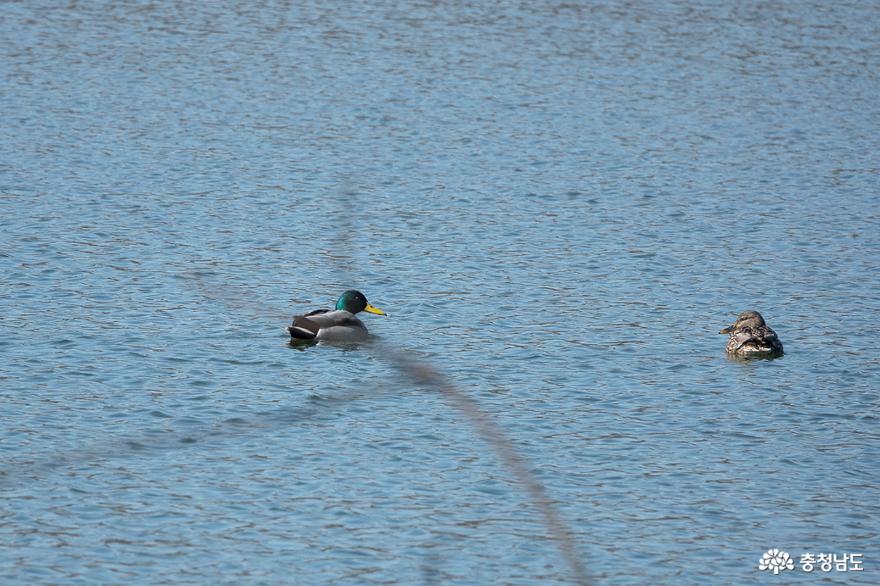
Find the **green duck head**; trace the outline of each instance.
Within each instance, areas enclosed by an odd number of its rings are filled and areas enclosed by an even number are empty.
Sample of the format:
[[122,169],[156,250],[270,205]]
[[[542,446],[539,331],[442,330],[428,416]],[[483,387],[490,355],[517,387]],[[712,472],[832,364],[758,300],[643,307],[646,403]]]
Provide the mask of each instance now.
[[339,298],[336,305],[336,310],[343,310],[355,314],[364,311],[374,314],[381,315],[387,315],[384,311],[370,304],[361,292],[354,290],[347,290]]

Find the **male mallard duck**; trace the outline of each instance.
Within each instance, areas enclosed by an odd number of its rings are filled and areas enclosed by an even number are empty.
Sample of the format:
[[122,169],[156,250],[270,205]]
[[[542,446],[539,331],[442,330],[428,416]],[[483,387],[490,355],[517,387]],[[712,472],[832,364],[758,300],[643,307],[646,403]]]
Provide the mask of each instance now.
[[732,325],[720,330],[720,334],[729,334],[729,339],[725,351],[732,356],[747,358],[769,358],[783,355],[783,347],[775,332],[767,325],[759,312],[750,310],[741,313]]
[[366,326],[354,315],[362,311],[380,315],[387,315],[384,311],[371,305],[360,291],[353,290],[347,290],[338,299],[335,310],[320,309],[301,315],[294,316],[292,325],[287,328],[293,340],[312,340],[319,341],[352,342],[361,341],[367,338],[368,332]]

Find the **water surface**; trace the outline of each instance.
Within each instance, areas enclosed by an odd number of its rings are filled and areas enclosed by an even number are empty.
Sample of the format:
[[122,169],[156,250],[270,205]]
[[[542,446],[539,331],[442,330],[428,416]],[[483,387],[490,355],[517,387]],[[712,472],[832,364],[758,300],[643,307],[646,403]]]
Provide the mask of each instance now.
[[[570,527],[593,584],[753,584],[773,578],[756,570],[763,551],[863,553],[865,572],[787,572],[791,582],[878,583],[878,437],[880,241],[878,226],[880,10],[872,3],[539,3],[405,3],[107,4],[6,3],[0,22],[0,283],[0,553],[3,583],[260,584],[570,584],[571,574],[529,497],[483,436],[442,395],[416,385],[370,347],[292,349],[283,332],[293,312],[332,305],[343,288],[356,287],[392,316],[363,318],[378,339],[434,365],[501,426]],[[748,307],[761,311],[786,345],[780,360],[741,363],[725,359],[719,330]]]

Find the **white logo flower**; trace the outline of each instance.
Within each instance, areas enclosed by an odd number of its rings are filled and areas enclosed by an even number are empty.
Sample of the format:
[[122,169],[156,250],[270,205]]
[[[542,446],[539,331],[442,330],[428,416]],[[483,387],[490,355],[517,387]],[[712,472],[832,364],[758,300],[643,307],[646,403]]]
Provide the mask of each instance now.
[[764,554],[759,562],[759,570],[772,570],[775,576],[782,570],[794,570],[793,562],[788,553],[775,548],[769,550]]

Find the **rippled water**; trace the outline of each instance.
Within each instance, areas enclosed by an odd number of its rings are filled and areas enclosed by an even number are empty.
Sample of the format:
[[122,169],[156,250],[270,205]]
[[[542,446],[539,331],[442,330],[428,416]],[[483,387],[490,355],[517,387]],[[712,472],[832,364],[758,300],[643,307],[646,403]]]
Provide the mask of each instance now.
[[[566,584],[574,580],[533,501],[478,428],[445,397],[402,376],[381,348],[398,347],[435,366],[500,425],[571,529],[592,584],[756,583],[774,578],[756,568],[764,551],[863,553],[865,572],[787,572],[798,583],[878,583],[878,399],[880,106],[880,11],[874,3],[561,3],[524,3],[172,3],[5,3],[0,20],[0,275],[0,499],[0,577],[4,583]],[[328,305],[347,287],[357,287],[392,316],[363,318],[385,346],[290,348],[283,330],[294,312]],[[719,330],[746,308],[760,309],[786,345],[783,359],[742,363],[725,359]]]

